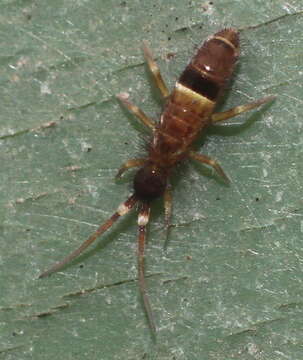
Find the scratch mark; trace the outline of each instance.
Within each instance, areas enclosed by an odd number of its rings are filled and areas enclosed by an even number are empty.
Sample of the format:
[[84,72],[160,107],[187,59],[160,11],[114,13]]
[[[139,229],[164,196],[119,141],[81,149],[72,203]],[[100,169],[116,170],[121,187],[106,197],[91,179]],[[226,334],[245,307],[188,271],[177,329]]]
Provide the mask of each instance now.
[[0,350],[0,354],[3,354],[14,351],[14,350],[27,346],[24,344],[19,345],[15,346]]
[[186,280],[190,277],[186,276],[182,276],[184,277],[181,277],[173,279],[169,279],[165,280],[161,283],[166,284],[167,284],[169,283],[181,281],[184,280]]
[[25,319],[27,318],[31,319],[36,318],[42,318],[47,317],[53,315],[59,311],[63,309],[67,308],[71,305],[69,303],[65,303],[51,308],[51,309],[47,311],[34,314],[33,314],[29,316],[25,317]]
[[[67,299],[85,295],[97,291],[97,290],[110,288],[118,286],[133,283],[135,283],[139,280],[136,278],[132,279],[130,279],[118,281],[113,283],[105,284],[101,284],[91,288],[83,289],[79,291],[62,296],[63,299]],[[155,273],[153,274],[147,275],[146,278],[149,278],[157,276],[162,275],[162,273]]]
[[64,217],[63,216],[51,215],[47,214],[31,213],[25,213],[26,216],[34,216],[50,218],[57,219],[61,220],[78,224],[82,224],[97,228],[96,227],[100,226],[98,224],[94,224],[87,222],[73,219]]
[[20,30],[34,39],[40,42],[45,46],[48,48],[53,50],[70,62],[76,67],[77,67],[77,65],[70,57],[60,50],[56,48],[49,45],[49,43],[44,40],[30,31],[27,31],[21,27],[18,29]]
[[303,10],[298,12],[290,14],[285,14],[275,18],[259,24],[247,26],[242,28],[239,28],[239,31],[254,29],[256,29],[279,21],[286,18],[295,16],[302,15],[303,14]]
[[293,309],[302,308],[303,304],[302,302],[292,302],[294,303],[280,304],[282,305],[278,306],[278,310],[285,311],[287,311]]

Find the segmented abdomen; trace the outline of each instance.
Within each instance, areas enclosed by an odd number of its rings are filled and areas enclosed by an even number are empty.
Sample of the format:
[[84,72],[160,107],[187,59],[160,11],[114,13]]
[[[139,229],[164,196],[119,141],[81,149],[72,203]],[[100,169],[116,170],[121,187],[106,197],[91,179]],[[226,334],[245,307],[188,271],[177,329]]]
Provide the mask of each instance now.
[[225,29],[218,32],[211,37],[201,46],[196,54],[191,60],[181,75],[168,99],[163,111],[158,128],[155,132],[150,149],[150,158],[161,166],[168,167],[172,166],[186,156],[192,143],[197,137],[203,128],[209,124],[211,115],[213,111],[219,96],[224,88],[226,82],[232,74],[239,52],[239,33],[234,29]]

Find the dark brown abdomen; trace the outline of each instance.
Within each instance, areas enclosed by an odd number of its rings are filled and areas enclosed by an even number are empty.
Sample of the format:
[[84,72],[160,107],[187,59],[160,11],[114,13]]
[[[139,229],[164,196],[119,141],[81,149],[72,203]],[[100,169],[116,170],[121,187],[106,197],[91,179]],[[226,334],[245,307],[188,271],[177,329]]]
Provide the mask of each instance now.
[[234,29],[225,29],[218,32],[211,37],[203,44],[182,73],[167,101],[159,123],[158,128],[155,132],[150,149],[150,159],[162,167],[170,167],[185,157],[190,149],[191,145],[203,128],[209,124],[211,115],[213,111],[219,96],[224,88],[226,82],[232,74],[239,52],[239,33]]

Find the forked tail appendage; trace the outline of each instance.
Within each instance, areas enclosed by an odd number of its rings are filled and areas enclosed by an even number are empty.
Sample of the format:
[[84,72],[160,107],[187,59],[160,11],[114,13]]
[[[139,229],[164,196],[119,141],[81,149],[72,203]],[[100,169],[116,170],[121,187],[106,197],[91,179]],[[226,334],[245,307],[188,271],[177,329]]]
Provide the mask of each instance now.
[[85,241],[75,250],[67,256],[62,260],[56,263],[49,269],[40,274],[39,278],[45,277],[59,270],[81,254],[84,250],[88,247],[101,235],[107,230],[122,216],[128,213],[134,206],[137,202],[136,196],[132,195],[125,202],[120,205],[115,213],[103,224]]
[[143,203],[139,212],[138,219],[138,227],[139,225],[138,233],[139,231],[138,238],[138,277],[139,287],[148,321],[153,337],[156,338],[156,328],[153,314],[149,300],[147,292],[145,279],[144,260],[144,256],[146,236],[146,226],[149,222],[150,208],[149,204]]

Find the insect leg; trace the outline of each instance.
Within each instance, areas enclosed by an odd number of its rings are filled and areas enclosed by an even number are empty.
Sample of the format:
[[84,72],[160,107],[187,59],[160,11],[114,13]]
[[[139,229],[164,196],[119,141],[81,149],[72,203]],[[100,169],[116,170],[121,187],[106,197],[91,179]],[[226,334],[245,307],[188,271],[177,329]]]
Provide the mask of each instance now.
[[149,300],[147,292],[145,279],[144,260],[145,255],[144,254],[145,249],[146,233],[146,226],[149,222],[150,208],[149,204],[143,203],[139,212],[138,219],[139,232],[138,239],[138,277],[139,287],[143,302],[149,325],[151,330],[154,337],[156,336],[156,328],[153,314]]
[[107,230],[122,216],[128,213],[134,206],[138,202],[134,195],[131,195],[125,202],[121,204],[113,215],[103,224],[85,241],[75,250],[67,256],[61,261],[56,263],[49,269],[39,275],[39,279],[45,277],[59,270],[71,261],[78,256],[89,246],[102,234]]
[[214,113],[211,117],[212,124],[213,123],[221,121],[228,119],[255,108],[261,106],[261,105],[266,103],[275,99],[275,96],[268,96],[252,102],[243,105],[237,106],[233,108],[223,112],[218,113]]
[[147,116],[140,108],[130,102],[128,98],[129,98],[129,94],[127,93],[121,93],[117,95],[117,97],[129,111],[137,117],[145,126],[149,128],[153,131],[155,130],[155,125],[154,121]]
[[143,44],[143,48],[144,56],[147,62],[148,67],[151,73],[152,74],[156,84],[161,93],[164,98],[167,98],[169,95],[169,91],[163,79],[159,68],[157,64],[153,58],[151,51],[148,46],[146,42],[144,40]]
[[116,176],[116,178],[121,178],[124,172],[131,168],[136,167],[142,166],[148,160],[145,158],[140,158],[136,159],[130,159],[123,164],[122,165],[118,172]]
[[169,232],[171,223],[172,209],[172,196],[171,187],[172,186],[168,185],[165,190],[164,195],[164,209],[165,217],[164,222],[165,220],[165,238],[164,249],[166,249],[167,248]]
[[226,182],[229,182],[229,178],[227,176],[224,172],[222,168],[218,163],[217,161],[205,155],[199,154],[193,151],[190,151],[189,153],[189,157],[200,162],[208,165],[214,168],[219,175],[223,177]]

